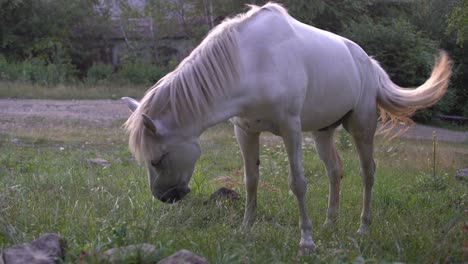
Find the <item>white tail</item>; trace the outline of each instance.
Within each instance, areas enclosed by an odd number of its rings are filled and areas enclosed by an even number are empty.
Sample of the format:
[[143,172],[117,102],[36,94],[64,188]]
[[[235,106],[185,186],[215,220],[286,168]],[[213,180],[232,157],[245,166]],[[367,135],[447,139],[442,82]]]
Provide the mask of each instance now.
[[428,107],[438,102],[445,93],[448,86],[451,73],[451,62],[446,52],[441,51],[439,58],[436,59],[430,78],[423,84],[416,88],[402,88],[392,82],[387,74],[375,60],[372,60],[378,83],[378,90],[377,101],[380,112],[380,119],[384,124],[389,125],[387,132],[393,129],[398,123],[402,123],[406,126],[413,123],[409,116],[419,109]]

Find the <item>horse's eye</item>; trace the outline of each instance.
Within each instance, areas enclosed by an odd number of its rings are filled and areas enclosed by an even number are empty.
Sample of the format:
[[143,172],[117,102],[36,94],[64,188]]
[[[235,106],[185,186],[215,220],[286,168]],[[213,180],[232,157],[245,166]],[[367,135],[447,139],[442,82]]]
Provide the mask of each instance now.
[[162,155],[159,160],[155,160],[151,161],[151,165],[155,167],[159,167],[162,163],[163,159],[167,156],[168,153],[166,153]]

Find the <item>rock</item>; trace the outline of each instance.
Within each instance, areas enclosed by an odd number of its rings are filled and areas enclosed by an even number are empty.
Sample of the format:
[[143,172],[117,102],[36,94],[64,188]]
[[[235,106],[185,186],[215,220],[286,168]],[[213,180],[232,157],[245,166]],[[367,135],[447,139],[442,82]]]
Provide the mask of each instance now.
[[158,264],[182,264],[180,263],[189,264],[208,264],[208,262],[203,258],[195,254],[188,250],[183,249],[166,258],[162,259]]
[[93,164],[100,165],[104,167],[106,167],[110,166],[110,164],[107,160],[100,158],[95,158],[91,159],[86,159],[86,162],[89,164]]
[[461,169],[457,171],[455,177],[458,179],[464,180],[468,180],[468,168],[463,168],[465,169]]
[[158,252],[156,249],[156,247],[150,244],[139,244],[135,245],[131,245],[129,246],[110,249],[101,254],[99,258],[99,263],[125,263],[129,262],[138,263],[154,263],[157,258]]
[[62,238],[58,235],[53,233],[47,233],[35,240],[30,243],[19,244],[8,248],[3,251],[3,254],[0,259],[0,264],[22,264],[26,263],[31,264],[54,264],[58,262],[63,258],[63,242]]
[[210,201],[214,201],[218,204],[222,203],[227,201],[232,202],[240,199],[240,195],[235,191],[231,189],[223,187],[221,187],[216,191],[212,193],[210,197]]

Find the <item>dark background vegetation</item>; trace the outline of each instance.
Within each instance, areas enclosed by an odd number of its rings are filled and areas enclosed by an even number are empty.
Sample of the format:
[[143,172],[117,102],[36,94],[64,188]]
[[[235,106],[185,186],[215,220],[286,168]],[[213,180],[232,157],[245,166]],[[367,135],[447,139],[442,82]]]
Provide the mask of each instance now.
[[[194,48],[207,32],[224,18],[247,10],[246,4],[261,5],[268,1],[215,0],[148,0],[144,1],[118,0],[0,0],[0,82],[26,82],[34,85],[81,84],[85,86],[120,83],[150,85],[176,66],[182,56],[159,50],[149,57],[138,52],[135,43],[143,41],[150,46],[171,39],[183,39],[190,42]],[[468,81],[467,48],[464,44],[468,29],[468,0],[279,0],[295,18],[309,24],[345,36],[362,46],[367,53],[380,61],[395,83],[407,87],[420,85],[428,76],[438,49],[446,50],[454,62],[452,81],[447,94],[438,105],[415,115],[421,121],[428,121],[436,115],[443,114],[468,116]],[[131,20],[147,18],[158,32],[149,38],[123,35],[128,51],[117,63],[109,63],[96,58],[91,51],[104,47],[112,41],[110,33],[117,23],[121,28],[126,27],[128,33],[132,31]]]

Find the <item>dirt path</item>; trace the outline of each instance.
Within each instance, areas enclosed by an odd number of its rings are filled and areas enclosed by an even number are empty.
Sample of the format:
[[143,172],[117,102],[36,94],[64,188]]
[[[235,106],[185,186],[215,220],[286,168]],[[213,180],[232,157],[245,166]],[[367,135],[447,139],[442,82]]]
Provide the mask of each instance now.
[[[13,128],[50,125],[53,124],[59,124],[65,120],[70,121],[85,122],[94,123],[102,125],[111,124],[127,118],[130,114],[127,108],[120,100],[34,100],[12,99],[0,99],[0,133],[6,133]],[[415,125],[409,129],[399,137],[427,139],[431,139],[433,131],[436,130],[438,140],[458,142],[464,142],[468,141],[468,131],[464,132],[431,127],[422,125]]]
[[44,119],[73,119],[84,120],[94,122],[111,121],[126,118],[129,116],[129,112],[126,106],[119,100],[43,100],[29,99],[25,100],[21,99],[0,99],[0,108],[1,118],[15,118],[22,119],[26,117],[40,117]]

